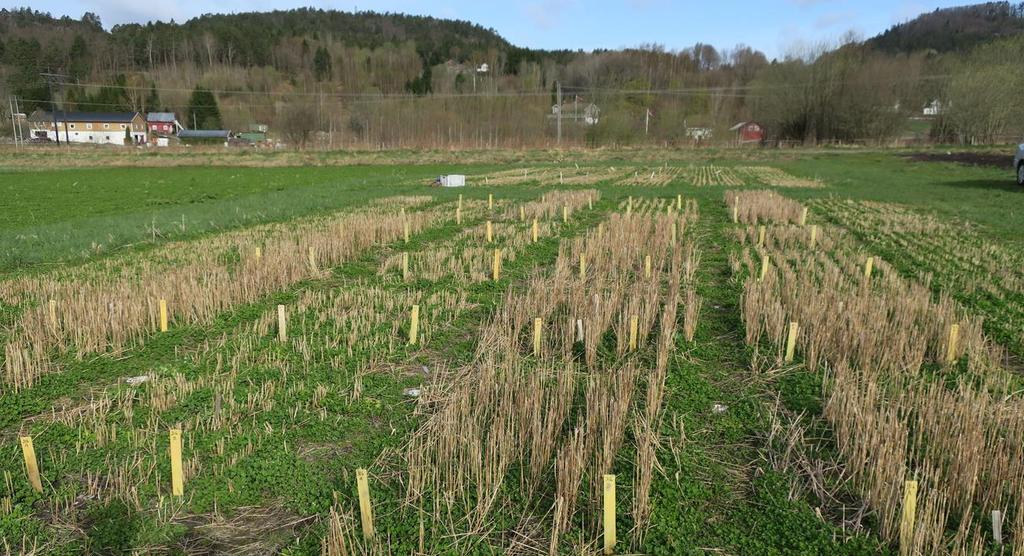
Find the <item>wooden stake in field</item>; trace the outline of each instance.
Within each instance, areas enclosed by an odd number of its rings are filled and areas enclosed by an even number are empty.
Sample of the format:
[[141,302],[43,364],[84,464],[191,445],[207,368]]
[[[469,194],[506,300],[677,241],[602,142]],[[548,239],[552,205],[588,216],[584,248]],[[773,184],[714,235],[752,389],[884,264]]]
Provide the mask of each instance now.
[[808,210],[805,206],[802,210],[801,216],[799,222],[800,226],[802,226],[806,225],[806,221],[808,212]]
[[946,362],[950,364],[954,363],[957,359],[957,355],[959,335],[959,324],[952,324],[950,327],[946,358]]
[[579,261],[579,278],[583,281],[586,277],[586,259],[585,254],[580,254]]
[[287,341],[287,336],[286,313],[284,305],[279,304],[277,307],[278,317],[278,335],[279,341],[283,342]]
[[534,319],[533,336],[533,356],[540,356],[541,347],[542,319],[538,317]]
[[169,433],[169,448],[171,464],[171,472],[172,496],[183,496],[183,474],[182,451],[182,431],[179,429],[171,429]]
[[38,464],[31,436],[25,436],[19,438],[21,446],[27,475],[33,490],[39,493],[43,492]]
[[683,207],[683,201],[682,196],[681,194],[677,194],[676,202],[677,210],[682,211]]
[[418,304],[414,304],[411,310],[409,336],[409,345],[415,345],[418,343],[419,311],[420,308]]
[[592,210],[593,208],[593,201],[591,197],[588,197],[588,210]]
[[671,244],[674,245],[677,243],[677,224],[674,220],[672,223],[671,230]]
[[1002,513],[1000,510],[992,510],[991,514],[992,528],[992,534],[994,542],[998,545],[1002,545],[1002,520],[1003,522]]
[[568,223],[568,208],[567,206],[563,206],[562,211],[562,219],[564,224]]
[[765,241],[766,229],[766,225],[760,225],[758,229],[758,247],[764,247]]
[[462,221],[461,212],[461,207],[456,208],[456,223],[457,225],[461,225]]
[[254,251],[254,259],[257,264],[261,261],[262,251],[261,247],[256,247]]
[[492,267],[492,277],[494,281],[498,281],[500,279],[501,259],[501,249],[495,249],[494,251]]
[[766,275],[768,269],[769,263],[769,257],[770,256],[766,255],[762,257],[760,271],[758,281],[763,281]]
[[630,351],[636,351],[638,344],[638,316],[632,316],[630,320],[629,339],[629,347]]
[[651,256],[646,254],[644,262],[644,270],[645,278],[651,278],[652,274],[652,269]]
[[457,209],[460,210],[462,209],[463,203],[463,195],[461,194],[458,195],[458,200]]
[[404,235],[404,243],[409,243],[410,239],[410,226],[407,220],[404,224],[404,231],[403,229]]
[[900,552],[904,555],[909,554],[911,550],[915,524],[918,484],[916,480],[909,480],[905,482],[905,487],[902,517],[900,527]]
[[168,332],[168,313],[167,304],[166,300],[161,298],[159,301],[159,327],[161,332]]
[[57,331],[59,327],[56,310],[57,306],[56,300],[51,299],[48,303],[49,319],[51,327],[53,331]]
[[786,347],[785,358],[785,362],[789,363],[793,361],[795,353],[795,346],[799,327],[797,322],[791,322],[789,326],[789,330]]
[[520,220],[525,222],[526,218],[525,211],[525,207],[521,205],[519,208],[519,212]]
[[493,243],[493,232],[492,223],[489,219],[486,223],[486,239],[487,243]]
[[864,276],[866,280],[870,280],[872,274],[874,262],[874,257],[868,257],[865,264],[864,271]]
[[732,211],[732,219],[734,224],[738,224],[738,205],[734,205]]
[[402,255],[402,273],[403,281],[408,280],[409,274],[409,253],[405,251]]
[[493,210],[493,194],[489,194],[488,197],[488,208],[489,210]]
[[603,524],[604,554],[609,555],[614,554],[616,539],[616,475],[606,474],[603,477]]
[[538,221],[535,217],[532,224],[532,242],[537,244],[539,235],[539,230]]
[[628,201],[626,213],[628,215],[632,214],[633,200],[632,196],[629,196]]
[[817,235],[818,231],[818,226],[813,224],[811,228],[810,243],[810,248],[814,248],[816,244]]
[[367,469],[362,468],[356,469],[357,488],[360,510],[361,521],[364,537],[368,540],[374,537],[373,511],[369,494]]

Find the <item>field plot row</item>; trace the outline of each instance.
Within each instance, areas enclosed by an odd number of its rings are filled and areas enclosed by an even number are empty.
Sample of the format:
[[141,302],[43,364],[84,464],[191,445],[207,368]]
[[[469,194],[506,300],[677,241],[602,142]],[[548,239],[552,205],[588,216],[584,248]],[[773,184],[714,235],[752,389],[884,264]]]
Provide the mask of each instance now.
[[896,205],[862,201],[819,200],[810,205],[829,219],[854,233],[873,248],[893,258],[904,272],[920,276],[923,281],[955,298],[973,311],[985,317],[985,324],[995,338],[1020,356],[1024,355],[1024,255],[1000,243],[984,239],[970,224],[940,219]]
[[[22,457],[4,445],[6,488],[0,492],[0,524],[18,527],[18,535],[4,528],[2,537],[25,552],[48,553],[58,545],[96,550],[195,551],[269,553],[292,541],[318,550],[325,525],[319,520],[349,487],[350,474],[359,465],[366,467],[385,449],[396,449],[414,422],[406,406],[427,373],[443,372],[444,364],[422,372],[407,362],[422,350],[445,349],[448,345],[434,346],[434,338],[477,309],[490,287],[473,292],[454,274],[436,276],[437,284],[422,279],[406,282],[372,272],[348,279],[320,268],[287,304],[266,306],[259,314],[197,344],[178,346],[173,363],[150,369],[140,357],[138,374],[91,392],[81,404],[54,404],[54,410],[23,420],[17,433],[34,441],[41,481],[34,486],[15,465]],[[486,216],[506,226],[502,215],[521,213],[546,218],[544,229],[547,234],[559,232],[573,212],[596,201],[596,191],[576,191],[514,206],[500,200],[474,201],[426,209],[425,223],[450,223],[465,213],[475,218],[470,226]],[[400,219],[394,233],[377,245],[413,245],[416,255],[453,249],[442,234],[424,244],[408,237]],[[167,450],[168,430],[180,433],[181,470],[177,480]],[[502,250],[512,258],[534,242],[505,242]],[[131,359],[141,352],[141,343],[122,346],[116,357]],[[372,237],[375,224],[362,220],[363,228],[349,228]],[[368,207],[366,212],[374,221],[392,217]],[[461,244],[462,257],[484,238]],[[397,212],[395,218],[412,218],[414,213]],[[335,264],[352,261],[354,256],[331,260]]]
[[765,166],[719,166],[710,164],[697,166],[623,167],[580,167],[552,168],[536,167],[502,171],[480,176],[467,176],[470,185],[485,186],[510,185],[592,185],[605,182],[631,187],[664,187],[674,183],[683,183],[698,186],[772,186],[792,188],[819,188],[825,185],[819,180],[794,176],[777,168]]
[[847,481],[868,508],[880,535],[910,554],[963,553],[979,554],[993,546],[991,520],[994,511],[1004,538],[1017,553],[1024,549],[1024,515],[1020,495],[1024,486],[1024,413],[1019,380],[999,364],[1004,355],[983,334],[981,321],[944,294],[936,298],[927,285],[905,279],[885,261],[861,249],[855,238],[841,227],[793,224],[795,218],[805,219],[804,206],[769,192],[746,191],[727,194],[728,212],[742,224],[735,232],[743,254],[733,261],[734,270],[745,276],[742,312],[748,343],[761,353],[761,368],[802,364],[807,371],[823,375],[822,414],[829,425],[843,463],[834,480]]
[[[609,548],[640,547],[651,517],[649,490],[657,468],[654,453],[657,446],[665,378],[678,327],[691,338],[701,306],[692,282],[700,254],[688,231],[697,213],[661,210],[656,214],[615,214],[581,238],[563,241],[553,265],[507,293],[494,314],[480,327],[475,355],[469,363],[438,376],[420,398],[418,411],[426,418],[405,450],[398,474],[404,477],[408,515],[421,516],[428,531],[441,533],[444,544],[428,546],[427,552],[458,552],[528,550],[532,552],[593,551],[602,545]],[[358,535],[351,531],[355,516],[339,513],[328,545],[359,543]],[[619,516],[600,518],[608,503],[609,482],[617,485]],[[629,540],[616,544],[615,524],[628,524]],[[633,470],[630,475],[613,475],[620,468]]]

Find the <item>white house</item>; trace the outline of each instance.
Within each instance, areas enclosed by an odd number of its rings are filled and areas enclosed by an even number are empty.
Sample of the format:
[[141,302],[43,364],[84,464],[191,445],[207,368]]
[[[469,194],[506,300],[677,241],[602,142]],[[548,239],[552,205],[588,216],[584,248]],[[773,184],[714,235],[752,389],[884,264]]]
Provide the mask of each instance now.
[[939,100],[933,100],[923,108],[922,112],[924,116],[936,116],[940,115],[944,111],[944,107],[943,103]]
[[100,112],[68,112],[60,111],[53,113],[36,110],[28,119],[31,138],[46,139],[56,142],[126,145],[135,144],[145,144],[147,140],[147,123],[141,114],[137,112],[104,113]]

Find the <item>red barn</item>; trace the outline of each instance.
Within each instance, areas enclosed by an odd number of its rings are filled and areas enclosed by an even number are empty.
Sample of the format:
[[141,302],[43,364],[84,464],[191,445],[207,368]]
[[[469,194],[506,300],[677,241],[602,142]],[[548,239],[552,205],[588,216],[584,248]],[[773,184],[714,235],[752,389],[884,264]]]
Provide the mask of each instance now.
[[149,112],[146,116],[147,127],[151,137],[162,136],[171,136],[176,134],[182,127],[176,119],[176,115],[172,112]]
[[755,122],[741,122],[731,127],[730,131],[735,132],[739,143],[761,143],[765,138],[765,132],[763,127],[759,124]]

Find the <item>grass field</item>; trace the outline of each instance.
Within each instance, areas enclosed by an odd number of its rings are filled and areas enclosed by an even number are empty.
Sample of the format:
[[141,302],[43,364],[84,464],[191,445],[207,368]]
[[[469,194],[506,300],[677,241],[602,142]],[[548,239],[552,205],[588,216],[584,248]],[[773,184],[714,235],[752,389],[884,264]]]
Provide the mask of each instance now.
[[[721,151],[673,153],[625,152],[468,155],[321,156],[321,163],[293,167],[291,155],[259,161],[192,154],[187,162],[145,159],[140,167],[81,156],[60,168],[40,169],[7,152],[0,180],[0,339],[4,344],[0,385],[0,544],[7,553],[481,554],[642,553],[994,553],[1024,550],[1024,418],[1019,360],[1024,354],[1023,194],[1005,169],[916,160],[903,151]],[[468,174],[469,187],[445,190],[426,187],[433,176],[452,170]],[[1000,512],[1001,547],[993,535],[992,510]],[[615,484],[615,505],[607,506],[609,482]],[[33,453],[39,482],[25,459]]]

